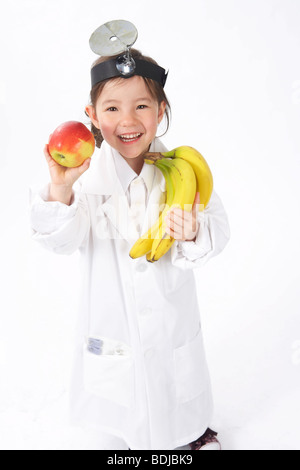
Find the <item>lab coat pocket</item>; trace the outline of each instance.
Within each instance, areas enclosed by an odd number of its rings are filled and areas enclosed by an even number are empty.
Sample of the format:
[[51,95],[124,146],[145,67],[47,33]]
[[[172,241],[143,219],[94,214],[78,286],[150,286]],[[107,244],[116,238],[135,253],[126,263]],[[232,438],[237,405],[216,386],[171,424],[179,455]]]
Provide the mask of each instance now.
[[176,394],[178,402],[187,402],[197,397],[207,388],[209,379],[201,328],[194,339],[188,343],[174,350],[175,375],[176,389]]
[[131,407],[134,402],[134,373],[133,360],[131,354],[127,352],[112,352],[108,354],[104,354],[98,355],[89,351],[88,347],[84,344],[83,359],[83,375],[84,387],[87,392],[126,407]]

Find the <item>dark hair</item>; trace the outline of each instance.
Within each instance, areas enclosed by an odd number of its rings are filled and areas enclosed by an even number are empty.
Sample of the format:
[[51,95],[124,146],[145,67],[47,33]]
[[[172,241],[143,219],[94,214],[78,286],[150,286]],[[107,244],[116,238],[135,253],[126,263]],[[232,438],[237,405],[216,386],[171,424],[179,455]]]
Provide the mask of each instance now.
[[[165,101],[166,105],[165,114],[167,122],[167,127],[165,132],[163,135],[166,133],[169,128],[170,123],[171,109],[169,101],[165,93],[163,87],[159,83],[154,80],[148,78],[142,77],[152,97],[160,104]],[[111,80],[123,80],[119,77],[115,77],[103,81],[98,83],[91,89],[90,94],[90,102],[95,109],[97,100],[101,93],[106,83]],[[104,140],[100,130],[91,123],[91,131],[93,134],[96,142],[96,146],[100,147],[103,141]],[[134,59],[139,59],[154,63],[154,64],[158,65],[156,61],[149,57],[143,55],[140,51],[135,49],[131,49],[131,54]],[[93,67],[96,65],[105,61],[117,58],[119,54],[118,55],[101,57],[94,62],[92,66]]]

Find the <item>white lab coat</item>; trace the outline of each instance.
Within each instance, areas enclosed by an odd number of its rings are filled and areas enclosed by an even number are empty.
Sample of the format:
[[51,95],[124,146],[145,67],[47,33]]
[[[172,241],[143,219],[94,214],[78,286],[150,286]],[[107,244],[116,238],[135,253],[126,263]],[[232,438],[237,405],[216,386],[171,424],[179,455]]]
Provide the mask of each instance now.
[[[156,263],[148,263],[145,257],[134,260],[129,257],[129,250],[139,235],[135,231],[134,219],[117,176],[111,149],[104,141],[99,152],[93,156],[90,168],[81,178],[72,204],[68,206],[58,202],[46,202],[47,190],[32,193],[31,224],[34,238],[45,247],[57,253],[69,254],[79,249],[82,254],[83,284],[71,393],[71,412],[74,422],[99,426],[101,430],[123,438],[131,449],[174,449],[198,438],[209,426],[212,414],[211,388],[205,357],[193,269],[201,266],[223,249],[230,237],[227,218],[219,198],[214,191],[209,204],[203,213],[199,213],[200,229],[195,242],[175,242],[169,252]],[[159,206],[164,200],[165,183],[161,172],[153,166],[155,177],[146,212],[143,233],[158,214]],[[89,351],[87,338],[93,338],[102,347],[100,355]],[[163,151],[165,148],[157,138],[151,145],[151,151]]]

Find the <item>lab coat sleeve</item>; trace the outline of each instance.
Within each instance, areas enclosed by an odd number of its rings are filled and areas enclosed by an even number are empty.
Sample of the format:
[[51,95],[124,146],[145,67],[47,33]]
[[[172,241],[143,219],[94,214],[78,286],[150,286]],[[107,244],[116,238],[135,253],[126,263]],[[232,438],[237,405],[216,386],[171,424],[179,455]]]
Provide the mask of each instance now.
[[33,239],[40,243],[43,247],[59,254],[70,254],[74,252],[83,245],[88,235],[90,223],[88,210],[84,195],[80,194],[80,188],[73,190],[73,197],[70,206],[57,201],[48,201],[49,188],[49,184],[42,189],[30,188],[30,221]]
[[172,264],[183,269],[187,269],[199,267],[205,264],[209,259],[218,254],[223,250],[230,238],[230,232],[228,219],[219,196],[213,191],[210,201],[204,211],[198,213],[199,228],[196,237],[196,241],[175,241],[171,249],[171,256]]

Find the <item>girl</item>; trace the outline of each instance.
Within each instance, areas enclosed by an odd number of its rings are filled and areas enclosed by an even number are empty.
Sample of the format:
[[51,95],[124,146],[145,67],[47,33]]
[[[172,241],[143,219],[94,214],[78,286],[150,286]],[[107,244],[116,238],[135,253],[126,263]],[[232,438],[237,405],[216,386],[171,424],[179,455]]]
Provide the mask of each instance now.
[[219,197],[213,192],[210,202],[204,212],[197,211],[198,195],[191,213],[179,210],[172,212],[167,219],[169,234],[176,239],[171,249],[156,263],[148,263],[145,257],[133,260],[129,256],[130,248],[139,236],[149,228],[158,215],[160,205],[165,201],[165,188],[164,177],[154,165],[143,164],[144,151],[167,151],[155,133],[164,116],[169,117],[169,104],[163,88],[166,77],[164,70],[151,59],[132,49],[131,53],[136,63],[136,71],[126,78],[114,68],[113,77],[109,70],[119,61],[116,57],[103,57],[94,64],[92,71],[91,103],[86,108],[100,152],[77,168],[64,168],[55,163],[49,154],[47,144],[44,150],[52,181],[38,193],[33,194],[31,218],[34,239],[56,253],[68,254],[80,249],[84,265],[83,298],[80,313],[72,385],[71,408],[74,422],[94,426],[114,439],[113,448],[148,449],[173,449],[183,446],[188,449],[204,449],[210,442],[219,447],[215,432],[209,430],[212,415],[211,390],[203,345],[193,268],[201,267],[224,248],[229,238],[228,221]]

